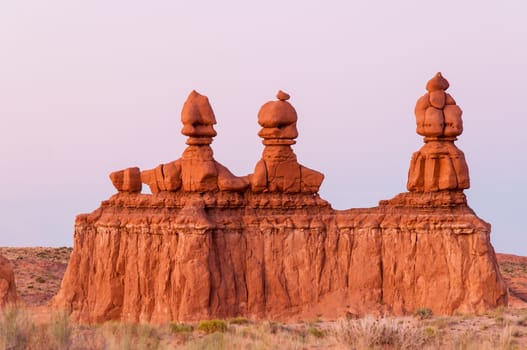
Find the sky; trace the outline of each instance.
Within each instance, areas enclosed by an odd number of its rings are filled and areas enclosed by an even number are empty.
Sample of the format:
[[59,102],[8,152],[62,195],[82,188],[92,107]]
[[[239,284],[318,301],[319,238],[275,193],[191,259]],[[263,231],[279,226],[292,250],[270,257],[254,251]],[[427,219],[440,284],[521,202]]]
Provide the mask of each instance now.
[[370,207],[405,190],[410,156],[424,144],[415,131],[414,102],[425,93],[425,84],[438,70],[451,82],[449,92],[463,110],[464,132],[455,144],[464,151],[470,171],[471,188],[465,191],[470,205],[479,217],[492,224],[491,240],[496,251],[527,256],[527,234],[523,225],[527,194],[526,118],[527,70],[527,3],[523,0],[483,1],[250,1],[23,0],[0,2],[0,183],[0,246],[72,246],[75,214],[91,212],[115,192],[107,174],[134,165],[146,170],[180,157],[186,145],[181,131],[180,112],[187,95],[194,89],[208,97],[216,114],[218,135],[212,145],[216,159],[238,176],[251,173],[263,149],[258,133],[257,114],[261,104],[274,99],[279,88],[289,93],[298,114],[299,137],[294,149],[301,163],[326,174],[319,194],[337,209]]

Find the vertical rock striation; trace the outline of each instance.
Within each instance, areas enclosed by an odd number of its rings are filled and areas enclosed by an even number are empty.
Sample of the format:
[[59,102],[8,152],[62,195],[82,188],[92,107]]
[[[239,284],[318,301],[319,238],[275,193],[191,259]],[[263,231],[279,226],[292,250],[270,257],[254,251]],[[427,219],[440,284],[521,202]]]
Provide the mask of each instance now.
[[[468,187],[468,169],[458,152],[442,152],[454,148],[452,134],[460,134],[461,112],[454,123],[456,131],[446,131],[447,118],[446,106],[456,106],[445,91],[449,83],[438,74],[429,85],[427,103],[440,112],[425,112],[425,123],[418,118],[418,133],[425,135],[425,147],[436,142],[441,151],[420,150],[413,158],[409,178],[409,192],[380,202],[378,208],[335,210],[317,194],[324,175],[299,164],[291,146],[295,143],[297,115],[286,93],[278,92],[277,100],[264,104],[258,115],[265,150],[252,175],[236,177],[214,159],[210,144],[214,135],[215,117],[207,98],[195,92],[191,93],[182,110],[183,134],[189,136],[188,147],[180,159],[147,171],[131,168],[112,173],[110,177],[118,192],[92,213],[76,216],[74,250],[54,305],[71,308],[74,320],[91,323],[112,319],[137,322],[189,321],[215,317],[245,316],[257,319],[271,318],[285,320],[311,316],[338,317],[347,313],[410,313],[420,307],[430,308],[434,313],[479,312],[507,303],[507,295],[490,241],[490,225],[477,217],[467,204],[463,189]],[[138,181],[149,185],[153,194],[141,194]],[[429,122],[427,114],[437,115]]]

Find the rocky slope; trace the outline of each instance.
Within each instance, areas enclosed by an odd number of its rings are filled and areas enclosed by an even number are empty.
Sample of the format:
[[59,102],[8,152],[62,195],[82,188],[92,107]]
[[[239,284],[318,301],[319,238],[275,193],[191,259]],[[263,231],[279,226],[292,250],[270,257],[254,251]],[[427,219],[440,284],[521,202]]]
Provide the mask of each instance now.
[[71,254],[72,248],[64,247],[59,248],[39,247],[27,247],[23,248],[13,247],[0,247],[0,254],[10,260],[13,266],[16,284],[17,293],[20,302],[33,306],[45,305],[58,291]]
[[503,278],[509,293],[509,306],[527,307],[527,257],[519,256],[508,254],[496,254],[497,258]]
[[1,255],[0,256],[0,308],[6,305],[6,304],[16,302],[17,298],[16,288],[13,267],[11,263],[8,259]]

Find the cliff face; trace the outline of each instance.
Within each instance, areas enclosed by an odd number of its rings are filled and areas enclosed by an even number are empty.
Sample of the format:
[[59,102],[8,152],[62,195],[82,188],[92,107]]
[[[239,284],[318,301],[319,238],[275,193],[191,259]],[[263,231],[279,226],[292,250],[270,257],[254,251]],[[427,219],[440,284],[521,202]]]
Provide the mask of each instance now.
[[[462,131],[461,110],[445,91],[449,83],[438,73],[427,86],[429,93],[419,100],[416,109],[418,132],[425,137],[425,146],[413,156],[409,173],[408,192],[381,202],[377,208],[335,210],[316,194],[325,176],[300,164],[291,147],[298,135],[296,111],[288,101],[289,95],[279,91],[277,100],[264,104],[257,115],[265,148],[252,174],[238,178],[213,158],[211,145],[216,120],[207,98],[195,92],[191,93],[182,110],[183,134],[188,136],[188,146],[180,159],[143,172],[137,167],[114,172],[109,176],[118,192],[92,213],[78,216],[75,223],[74,250],[54,305],[71,309],[73,319],[83,322],[98,322],[109,320],[163,322],[176,320],[183,321],[240,316],[285,320],[319,316],[331,318],[350,313],[411,313],[417,308],[430,308],[434,313],[479,312],[507,303],[507,295],[490,241],[490,225],[478,218],[468,206],[463,190],[469,187],[468,170],[463,153],[453,144]],[[153,194],[140,194],[143,182],[149,186]]]
[[16,288],[14,274],[12,265],[9,260],[4,257],[0,254],[0,308],[7,304],[16,302],[17,298]]
[[385,201],[377,208],[334,211],[325,201],[314,195],[257,194],[248,192],[191,194],[163,193],[155,195],[118,193],[91,214],[77,216],[74,250],[59,293],[55,299],[56,304],[71,307],[74,319],[84,322],[98,322],[110,319],[159,322],[175,320],[198,320],[213,317],[231,317],[240,315],[257,318],[290,319],[305,316],[335,317],[348,312],[361,314],[375,312],[411,313],[418,307],[428,307],[438,314],[451,314],[457,312],[480,312],[506,303],[506,290],[499,274],[494,252],[489,240],[490,226],[479,218],[467,207],[462,192],[430,193],[430,199],[443,204],[437,207],[425,206],[430,203],[409,204],[413,199]]

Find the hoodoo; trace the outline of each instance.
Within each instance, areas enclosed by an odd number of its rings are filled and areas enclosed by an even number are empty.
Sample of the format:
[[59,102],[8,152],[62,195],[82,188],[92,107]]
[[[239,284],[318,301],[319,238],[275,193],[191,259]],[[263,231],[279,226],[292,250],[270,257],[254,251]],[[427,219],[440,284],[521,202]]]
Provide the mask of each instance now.
[[[317,194],[324,177],[321,173],[299,164],[292,148],[298,133],[296,126],[298,117],[287,93],[280,91],[276,100],[265,103],[257,114],[265,149],[252,174],[238,177],[214,159],[211,146],[216,118],[207,98],[193,91],[184,104],[181,118],[188,147],[178,160],[144,171],[134,167],[112,173],[110,177],[118,192],[92,213],[78,215],[75,222],[74,249],[59,292],[52,304],[71,310],[73,319],[89,323],[109,320],[158,322],[199,320],[207,318],[243,316],[255,319],[297,320],[309,316],[338,317],[350,312],[355,314],[384,313],[405,314],[426,306],[438,315],[459,312],[481,312],[507,303],[507,295],[490,241],[490,225],[478,218],[469,207],[463,190],[469,187],[468,168],[463,154],[453,143],[462,130],[461,110],[447,92],[448,82],[438,73],[427,85],[428,92],[416,105],[417,132],[425,137],[425,144],[412,158],[407,186],[409,191],[380,202],[378,208],[335,210]],[[152,194],[141,194],[142,182],[150,187]]]

